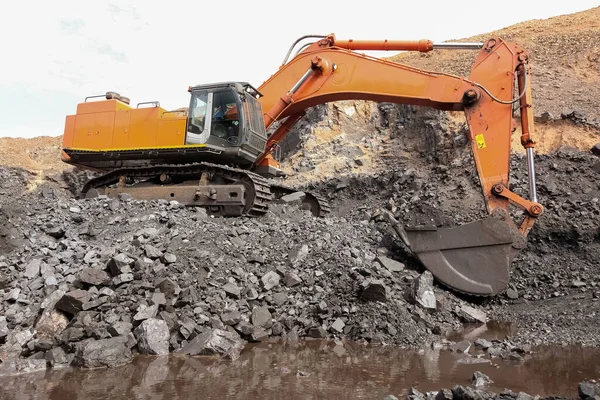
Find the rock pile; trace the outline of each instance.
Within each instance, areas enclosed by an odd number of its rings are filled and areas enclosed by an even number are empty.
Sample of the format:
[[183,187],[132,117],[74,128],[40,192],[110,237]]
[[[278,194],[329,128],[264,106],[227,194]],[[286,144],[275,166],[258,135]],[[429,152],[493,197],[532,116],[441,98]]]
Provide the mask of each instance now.
[[158,355],[174,352],[189,354],[222,354],[236,359],[245,342],[315,338],[343,338],[418,348],[439,335],[461,326],[465,316],[459,310],[469,304],[434,286],[430,274],[403,265],[383,244],[383,234],[371,223],[339,217],[319,219],[293,205],[274,205],[264,218],[209,218],[203,209],[184,207],[175,202],[160,201],[142,202],[124,196],[118,199],[101,198],[77,200],[50,187],[43,186],[22,196],[20,202],[2,208],[2,213],[14,231],[14,240],[22,245],[9,248],[0,257],[0,316],[0,360],[5,361],[18,358],[45,360],[51,365],[71,364],[84,367],[115,366],[129,361],[135,352]]

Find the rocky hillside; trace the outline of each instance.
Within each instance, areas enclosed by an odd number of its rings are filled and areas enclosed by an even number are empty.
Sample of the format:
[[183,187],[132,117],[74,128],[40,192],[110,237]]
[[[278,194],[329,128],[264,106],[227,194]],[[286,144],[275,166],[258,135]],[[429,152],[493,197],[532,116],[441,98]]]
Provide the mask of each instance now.
[[[600,45],[597,40],[600,35],[600,6],[586,11],[540,20],[532,20],[487,33],[458,40],[458,42],[483,42],[489,38],[495,36],[521,45],[530,53],[534,104],[536,116],[548,111],[558,119],[561,114],[576,111],[589,120],[595,120],[597,125],[600,121],[598,110],[600,106]],[[393,58],[393,60],[420,68],[465,76],[469,73],[476,54],[472,51],[435,51],[427,54],[403,53]]]
[[[286,153],[293,153],[290,148],[301,149],[285,161],[284,170],[293,176],[289,181],[305,183],[317,181],[327,176],[375,174],[388,168],[389,162],[401,157],[413,158],[416,163],[428,165],[432,161],[447,162],[465,147],[466,122],[463,113],[438,111],[408,106],[357,101],[328,104],[307,115],[304,125],[290,134],[282,146]],[[583,12],[521,23],[496,31],[458,40],[469,42],[483,41],[493,36],[519,43],[531,53],[532,88],[536,121],[534,137],[537,142],[536,153],[548,154],[567,147],[586,152],[600,140],[600,118],[597,111],[600,107],[600,46],[595,39],[600,35],[600,6]],[[424,54],[402,52],[391,60],[428,70],[468,76],[477,52],[440,50]],[[512,150],[516,153],[523,153],[520,143],[520,128],[513,133]]]

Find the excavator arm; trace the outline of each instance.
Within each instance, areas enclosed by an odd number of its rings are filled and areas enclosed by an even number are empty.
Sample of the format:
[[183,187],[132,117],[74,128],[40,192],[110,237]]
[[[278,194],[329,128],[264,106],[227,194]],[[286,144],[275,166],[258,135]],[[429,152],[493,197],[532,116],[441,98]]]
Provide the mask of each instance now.
[[[394,226],[405,243],[440,281],[465,293],[485,295],[495,294],[506,287],[512,258],[525,246],[527,234],[544,208],[537,202],[533,156],[533,115],[527,66],[528,54],[518,45],[493,37],[483,44],[442,44],[447,47],[480,48],[468,79],[447,74],[426,71],[359,53],[354,50],[399,50],[428,52],[437,46],[426,40],[416,42],[396,41],[337,41],[334,35],[329,35],[310,45],[285,64],[258,89],[263,95],[261,100],[266,128],[270,127],[275,121],[285,120],[268,140],[266,152],[257,161],[258,165],[273,162],[269,153],[286,134],[307,108],[327,102],[343,100],[366,100],[426,106],[442,110],[464,111],[469,128],[469,137],[486,206],[490,218],[459,227],[440,229],[433,227],[406,230],[394,221]],[[519,103],[522,132],[521,141],[527,152],[530,199],[526,199],[509,189],[509,176],[511,135],[516,126],[512,116],[514,103]],[[524,220],[517,227],[509,216],[509,204],[514,204],[524,211]]]

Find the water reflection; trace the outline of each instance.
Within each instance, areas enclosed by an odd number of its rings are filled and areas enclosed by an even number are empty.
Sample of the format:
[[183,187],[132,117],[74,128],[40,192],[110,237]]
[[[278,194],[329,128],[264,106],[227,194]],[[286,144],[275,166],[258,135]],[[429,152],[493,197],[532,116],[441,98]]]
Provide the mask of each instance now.
[[468,385],[473,372],[479,370],[489,375],[495,382],[490,389],[500,391],[508,388],[514,391],[525,391],[533,394],[575,396],[578,381],[600,377],[600,350],[569,348],[550,348],[540,349],[523,363],[494,361],[499,367],[490,364],[466,364],[457,362],[465,355],[432,349],[419,353],[391,347],[366,347],[355,344],[314,341],[292,345],[277,344],[248,346],[236,362],[209,358],[197,358],[176,356],[162,357],[137,357],[132,364],[115,369],[81,370],[68,368],[8,378],[0,378],[0,399],[66,399],[70,400],[89,399],[216,399],[233,398],[256,399],[321,399],[325,398],[346,399],[380,399],[389,394],[400,397],[412,386],[424,391],[452,387],[457,384]]

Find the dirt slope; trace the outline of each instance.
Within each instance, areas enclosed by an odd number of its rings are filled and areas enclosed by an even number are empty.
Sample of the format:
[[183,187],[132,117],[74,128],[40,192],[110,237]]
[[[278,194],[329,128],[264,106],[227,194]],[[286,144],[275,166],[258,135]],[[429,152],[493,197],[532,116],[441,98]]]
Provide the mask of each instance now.
[[60,154],[62,138],[61,136],[56,137],[42,136],[29,139],[23,138],[12,138],[6,137],[0,138],[0,165],[15,167],[21,167],[33,172],[49,170],[60,170],[64,169],[66,165],[60,161]]
[[[487,33],[454,41],[463,42],[482,42],[491,37],[498,36],[505,40],[518,43],[530,52],[534,106],[536,116],[547,110],[558,118],[562,112],[575,110],[580,112],[589,119],[600,119],[598,112],[600,105],[600,44],[597,40],[600,36],[600,6],[581,12],[558,16],[543,20],[532,20]],[[470,51],[435,51],[427,54],[409,53],[401,53],[392,60],[424,69],[467,76],[477,53]]]

